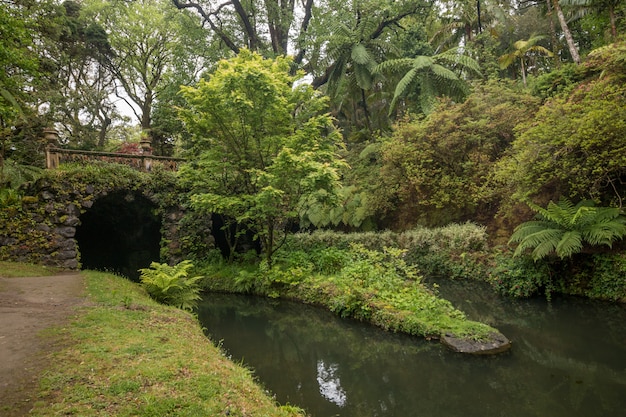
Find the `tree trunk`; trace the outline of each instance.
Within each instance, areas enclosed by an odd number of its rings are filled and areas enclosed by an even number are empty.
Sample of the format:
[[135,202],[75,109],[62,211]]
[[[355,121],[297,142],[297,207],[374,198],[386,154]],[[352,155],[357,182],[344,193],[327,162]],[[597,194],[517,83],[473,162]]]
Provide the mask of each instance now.
[[554,9],[557,13],[558,18],[565,37],[567,42],[568,48],[573,60],[576,64],[580,64],[580,57],[577,46],[576,46],[571,33],[568,26],[561,8],[560,7],[558,0],[553,0],[553,5]]
[[611,29],[611,32],[613,40],[617,39],[616,20],[615,13],[615,9],[613,5],[609,5],[609,13]]

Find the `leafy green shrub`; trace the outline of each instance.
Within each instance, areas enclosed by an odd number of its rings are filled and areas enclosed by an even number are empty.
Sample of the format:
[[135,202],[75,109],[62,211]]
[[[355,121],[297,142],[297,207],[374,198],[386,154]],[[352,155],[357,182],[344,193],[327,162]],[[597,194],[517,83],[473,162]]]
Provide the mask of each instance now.
[[337,249],[348,250],[351,244],[360,244],[369,249],[380,250],[385,247],[398,247],[398,234],[390,231],[376,232],[345,233],[327,230],[318,230],[311,233],[298,233],[288,236],[286,244],[284,248],[289,251],[294,250],[301,250],[308,251],[333,247]]
[[579,65],[571,63],[563,65],[559,68],[531,79],[532,81],[531,89],[534,95],[541,97],[543,99],[556,96],[560,94],[568,93],[581,81],[585,78],[585,70]]
[[553,280],[554,273],[548,262],[535,262],[529,257],[513,257],[503,254],[496,258],[496,265],[490,274],[489,281],[496,290],[503,295],[519,298],[526,298],[538,294],[543,290],[549,299],[555,288]]
[[329,247],[322,249],[317,249],[310,252],[310,258],[317,272],[327,275],[331,275],[337,273],[345,266],[349,259],[347,251],[339,249],[335,247]]
[[400,247],[410,250],[421,248],[427,248],[434,251],[447,250],[451,250],[464,252],[471,251],[480,251],[486,249],[487,245],[487,237],[486,228],[467,221],[465,224],[457,224],[453,223],[442,227],[434,228],[430,228],[418,227],[402,233],[399,238]]
[[592,298],[616,301],[626,301],[626,254],[620,253],[618,254],[595,254],[587,257],[586,261],[577,266],[577,270],[572,275],[570,282],[565,290],[570,294],[581,295]]
[[626,164],[626,84],[622,79],[606,76],[577,85],[568,96],[551,98],[542,106],[533,119],[517,125],[515,139],[508,154],[498,161],[494,175],[508,190],[512,200],[522,201],[529,198],[558,199],[562,194],[577,200],[588,198],[617,205],[623,200],[626,189],[622,181]]
[[191,261],[185,260],[173,266],[156,262],[152,262],[149,268],[145,268],[138,270],[141,274],[140,278],[143,285],[152,298],[161,303],[178,307],[187,310],[193,310],[197,302],[200,298],[200,288],[197,282],[202,278],[201,276],[189,277],[189,270],[194,267]]

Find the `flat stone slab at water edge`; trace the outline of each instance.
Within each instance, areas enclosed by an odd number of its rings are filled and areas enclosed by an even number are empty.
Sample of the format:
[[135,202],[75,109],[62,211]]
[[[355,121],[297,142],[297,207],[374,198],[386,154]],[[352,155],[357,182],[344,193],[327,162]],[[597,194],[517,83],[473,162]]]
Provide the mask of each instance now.
[[441,342],[455,352],[466,353],[480,355],[490,355],[505,352],[511,348],[511,342],[505,336],[500,333],[491,333],[487,339],[483,340],[477,340],[457,337],[451,334],[446,334],[441,337]]

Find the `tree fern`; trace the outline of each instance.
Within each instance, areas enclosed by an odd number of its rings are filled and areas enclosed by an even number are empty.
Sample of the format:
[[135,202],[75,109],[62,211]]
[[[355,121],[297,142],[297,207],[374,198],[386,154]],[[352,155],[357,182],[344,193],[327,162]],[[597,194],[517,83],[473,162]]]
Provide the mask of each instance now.
[[427,114],[432,110],[435,98],[440,95],[453,95],[455,100],[460,98],[466,90],[464,82],[455,71],[461,72],[466,71],[478,73],[479,66],[477,62],[471,58],[463,55],[456,48],[433,56],[420,56],[410,59],[405,58],[390,60],[377,65],[373,72],[392,72],[407,71],[396,86],[389,112],[391,114],[401,98],[407,94],[411,86],[416,85],[420,87],[420,104],[423,112]]
[[538,260],[554,254],[564,259],[582,251],[585,244],[592,246],[605,245],[611,247],[613,242],[623,238],[626,234],[626,219],[621,214],[619,209],[606,207],[595,207],[593,202],[588,200],[582,201],[575,205],[566,199],[561,199],[557,205],[551,201],[545,209],[530,202],[529,206],[537,212],[538,220],[526,222],[518,226],[511,237],[509,243],[519,243],[513,255],[519,256],[529,250],[534,260]]

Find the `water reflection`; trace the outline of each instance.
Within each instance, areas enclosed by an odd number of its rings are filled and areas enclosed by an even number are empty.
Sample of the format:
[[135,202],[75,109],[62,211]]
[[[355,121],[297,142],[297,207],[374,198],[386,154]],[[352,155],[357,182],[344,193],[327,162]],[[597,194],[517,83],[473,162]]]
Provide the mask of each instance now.
[[391,334],[363,324],[339,319],[326,311],[297,304],[238,296],[209,295],[199,309],[199,317],[214,341],[220,341],[234,360],[243,360],[281,403],[291,403],[305,408],[313,416],[461,416],[465,417],[518,416],[556,417],[622,415],[626,402],[626,313],[624,309],[611,310],[612,305],[580,304],[574,301],[556,302],[549,306],[541,300],[526,303],[495,299],[487,295],[465,299],[469,293],[462,288],[443,288],[442,294],[453,298],[456,290],[460,296],[458,301],[470,315],[487,319],[515,342],[511,352],[493,357],[471,357],[450,352],[439,344],[401,335]]
[[339,364],[327,364],[322,360],[318,360],[317,367],[317,381],[319,385],[320,393],[326,399],[340,407],[343,407],[346,403],[346,394],[341,385],[340,379],[338,375],[339,368]]

